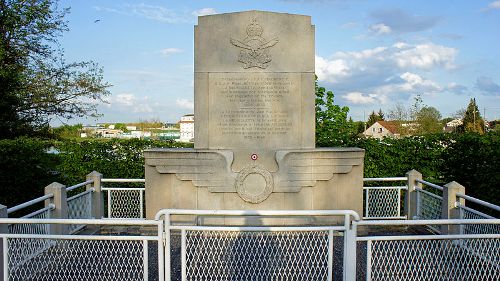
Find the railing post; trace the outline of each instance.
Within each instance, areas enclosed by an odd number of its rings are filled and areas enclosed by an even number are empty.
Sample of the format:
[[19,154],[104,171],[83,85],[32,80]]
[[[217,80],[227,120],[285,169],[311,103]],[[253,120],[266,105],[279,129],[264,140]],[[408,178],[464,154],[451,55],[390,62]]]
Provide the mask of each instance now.
[[352,281],[356,280],[356,267],[357,263],[356,259],[357,255],[357,246],[356,242],[357,232],[357,224],[351,221],[348,215],[345,218],[345,226],[346,228],[344,234],[344,276],[343,281]]
[[93,183],[86,186],[86,190],[93,188],[94,188],[94,192],[92,192],[92,217],[96,219],[100,219],[104,217],[103,196],[102,197],[101,185],[101,181],[103,177],[103,175],[96,171],[94,171],[90,173],[86,176],[87,181],[88,180],[93,180]]
[[422,174],[416,170],[412,170],[406,173],[407,181],[407,185],[408,189],[405,196],[405,204],[404,208],[407,219],[411,220],[417,216],[417,205],[418,207],[417,200],[417,192],[414,187],[422,187],[422,184],[416,181],[417,179],[422,180]]
[[[458,193],[465,194],[465,187],[454,181],[444,185],[443,190],[442,216],[442,219],[460,219],[460,210],[456,207],[457,198],[456,194]],[[441,234],[460,234],[460,225],[441,225]],[[465,205],[465,200],[461,198],[457,201],[462,205]]]
[[[7,271],[7,268],[5,268],[6,262],[8,261],[4,260],[4,259],[7,253],[4,252],[4,242],[6,242],[7,241],[2,238],[0,238],[0,279],[2,278],[5,280],[7,280],[4,275]],[[8,216],[7,210],[7,206],[1,205],[0,203],[0,218],[7,218]],[[0,233],[8,233],[8,225],[6,224],[0,224]]]
[[[51,214],[51,218],[62,219],[68,219],[68,210],[67,197],[66,186],[56,182],[54,182],[49,185],[45,187],[45,195],[49,194],[53,194],[52,200],[46,200],[44,205],[48,206],[51,202],[56,207],[52,210]],[[50,225],[50,234],[64,235],[69,233],[69,229],[68,225],[59,224],[55,225]]]

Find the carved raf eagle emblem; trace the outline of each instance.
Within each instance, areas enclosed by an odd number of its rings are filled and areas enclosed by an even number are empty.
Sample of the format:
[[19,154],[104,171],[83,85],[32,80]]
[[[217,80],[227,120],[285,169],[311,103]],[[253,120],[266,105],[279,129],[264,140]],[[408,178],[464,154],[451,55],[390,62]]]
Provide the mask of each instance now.
[[258,24],[256,19],[253,19],[251,23],[247,26],[246,30],[247,36],[245,39],[241,40],[230,38],[230,43],[233,45],[242,49],[239,54],[238,61],[244,63],[243,68],[248,69],[248,68],[257,67],[263,69],[267,68],[268,64],[272,59],[269,53],[268,48],[272,47],[280,41],[276,38],[269,40],[267,40],[261,36],[263,32],[263,28]]

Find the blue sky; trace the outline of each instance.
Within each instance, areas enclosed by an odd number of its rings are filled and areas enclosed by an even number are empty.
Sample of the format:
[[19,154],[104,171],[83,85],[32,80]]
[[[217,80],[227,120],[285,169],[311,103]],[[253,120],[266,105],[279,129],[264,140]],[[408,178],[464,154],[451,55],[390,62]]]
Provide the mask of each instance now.
[[61,7],[72,7],[68,18],[70,31],[64,34],[61,41],[68,61],[94,60],[103,67],[105,80],[113,85],[108,103],[98,106],[103,115],[100,119],[73,119],[68,123],[123,122],[157,119],[167,122],[177,122],[182,114],[193,113],[193,28],[199,15],[250,10],[259,10],[310,15],[316,28],[316,71],[321,85],[334,92],[336,104],[350,106],[350,114],[354,120],[361,120],[373,110],[387,112],[397,104],[410,105],[415,94],[421,94],[425,105],[437,107],[445,118],[465,107],[471,97],[475,97],[482,113],[486,113],[486,119],[500,119],[500,1],[437,1],[300,0],[220,1],[197,0],[175,1],[131,1],[99,0],[76,1],[62,0]]

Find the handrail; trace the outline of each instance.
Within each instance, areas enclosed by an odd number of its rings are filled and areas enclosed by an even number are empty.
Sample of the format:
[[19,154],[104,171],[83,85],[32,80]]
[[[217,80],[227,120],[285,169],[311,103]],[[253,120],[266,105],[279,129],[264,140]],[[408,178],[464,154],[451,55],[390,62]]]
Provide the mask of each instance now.
[[481,216],[490,219],[495,219],[495,217],[488,215],[471,208],[465,206],[460,204],[456,204],[456,207],[467,211],[479,216]]
[[162,223],[162,221],[156,220],[132,219],[125,219],[127,220],[119,219],[44,219],[22,218],[0,218],[0,224],[64,224],[69,225],[73,224],[82,225],[118,225],[122,226],[129,225],[158,225]]
[[53,210],[55,209],[55,205],[51,203],[47,205],[48,206],[36,211],[29,214],[21,217],[22,218],[30,218],[46,211]]
[[425,194],[429,196],[433,197],[437,199],[441,199],[439,200],[443,199],[443,197],[432,193],[428,191],[422,189],[418,187],[417,187],[414,189]]
[[94,192],[95,192],[95,188],[90,188],[92,189],[89,189],[85,191],[68,198],[67,197],[67,201],[71,201],[79,197],[81,197],[89,193]]
[[406,190],[409,188],[406,186],[363,186],[363,188],[364,190],[369,189],[387,189],[385,190],[393,189],[397,189]]
[[145,179],[124,179],[116,178],[110,179],[112,178],[107,179],[103,179],[105,178],[101,179],[101,182],[119,182],[123,183],[127,182],[130,183],[137,182],[141,182],[141,183],[145,182]]
[[349,215],[353,217],[355,221],[360,221],[360,216],[355,211],[351,210],[201,210],[179,209],[163,209],[158,212],[155,216],[155,220],[159,220],[161,216],[166,215],[194,215],[217,216],[336,216]]
[[75,184],[77,185],[70,186],[66,188],[66,191],[71,191],[79,187],[85,186],[85,185],[93,183],[95,181],[92,179],[81,183]]
[[12,207],[7,209],[7,212],[8,214],[19,210],[44,201],[46,200],[54,197],[54,194],[51,193],[31,200],[26,202]]
[[363,178],[363,181],[368,182],[388,181],[405,181],[409,179],[406,177],[383,177],[381,178]]
[[365,226],[388,225],[444,225],[477,224],[500,224],[500,219],[440,219],[436,220],[368,220],[356,221],[352,223],[361,226]]
[[444,188],[441,186],[431,183],[430,182],[419,179],[414,180],[418,182],[426,185],[432,187],[441,191],[443,191]]
[[457,193],[456,196],[460,198],[464,199],[477,204],[484,206],[497,211],[500,211],[500,206],[495,205],[491,203],[478,199],[470,196],[464,195],[466,194]]
[[123,190],[132,191],[143,191],[146,189],[143,187],[102,187],[101,190],[104,191],[125,191]]

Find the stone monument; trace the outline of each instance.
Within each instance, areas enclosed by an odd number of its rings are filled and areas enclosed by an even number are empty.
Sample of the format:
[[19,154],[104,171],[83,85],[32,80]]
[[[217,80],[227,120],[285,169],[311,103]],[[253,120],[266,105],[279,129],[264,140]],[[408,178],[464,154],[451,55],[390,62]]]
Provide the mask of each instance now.
[[195,41],[194,60],[195,138],[194,149],[152,149],[145,151],[146,203],[147,217],[151,219],[158,210],[165,208],[206,209],[349,209],[362,213],[363,160],[364,150],[356,148],[315,148],[315,98],[314,27],[309,16],[257,11],[200,16],[194,31]]

